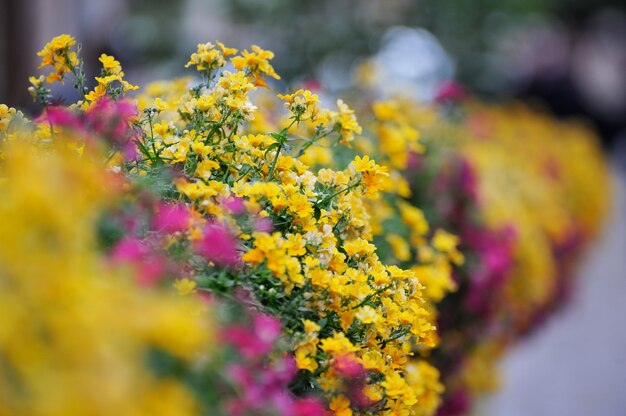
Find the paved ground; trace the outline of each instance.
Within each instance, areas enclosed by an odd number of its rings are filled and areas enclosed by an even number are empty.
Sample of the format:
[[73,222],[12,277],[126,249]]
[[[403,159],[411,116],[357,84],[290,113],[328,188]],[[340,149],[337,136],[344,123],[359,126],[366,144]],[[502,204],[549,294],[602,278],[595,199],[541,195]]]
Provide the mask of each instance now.
[[555,316],[531,338],[514,348],[501,364],[503,379],[502,389],[494,396],[488,399],[474,412],[480,416],[626,416],[626,180],[615,173],[613,212],[605,232],[584,260],[577,294],[570,304]]

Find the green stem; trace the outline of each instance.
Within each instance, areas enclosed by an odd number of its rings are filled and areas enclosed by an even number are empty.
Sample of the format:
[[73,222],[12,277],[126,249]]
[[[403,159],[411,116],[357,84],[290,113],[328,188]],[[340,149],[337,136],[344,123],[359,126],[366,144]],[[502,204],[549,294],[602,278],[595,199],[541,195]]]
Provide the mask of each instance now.
[[151,146],[154,153],[155,158],[157,159],[159,158],[159,154],[157,151],[155,144],[153,126],[153,115],[152,111],[148,111],[148,121],[150,129]]
[[364,305],[368,302],[374,297],[382,293],[391,287],[392,286],[386,286],[369,295],[361,302],[355,306],[351,308],[353,310],[358,308]]
[[275,167],[277,163],[278,158],[283,145],[283,144],[281,141],[276,151],[276,153],[269,171],[267,181],[271,181],[272,178],[274,173]]
[[388,339],[385,340],[380,343],[380,344],[382,347],[383,348],[389,343],[398,339],[408,334],[410,330],[411,329],[407,328],[403,330],[402,330]]
[[345,188],[341,189],[326,197],[317,203],[316,202],[316,206],[323,205],[335,197],[339,195],[344,192],[346,192],[360,185],[360,180],[358,180],[358,181],[350,185]]
[[65,54],[66,63],[70,69],[72,73],[76,79],[76,83],[75,87],[81,95],[81,99],[85,99],[84,98],[86,92],[85,81],[85,76],[83,70],[83,61],[78,58],[81,48],[79,44],[77,55],[77,59],[80,61],[78,66],[73,65],[69,58],[68,50]]
[[334,130],[328,130],[328,131],[321,135],[317,136],[317,134],[302,147],[298,152],[296,156],[296,159],[300,157],[305,153],[307,149],[320,140],[325,137],[326,137],[331,134]]
[[275,167],[281,151],[283,147],[284,143],[287,139],[286,135],[289,130],[295,123],[299,121],[298,118],[294,118],[288,126],[282,130],[279,134],[280,138],[278,139],[279,141],[275,156],[269,171],[267,180],[265,181],[270,181],[273,177]]

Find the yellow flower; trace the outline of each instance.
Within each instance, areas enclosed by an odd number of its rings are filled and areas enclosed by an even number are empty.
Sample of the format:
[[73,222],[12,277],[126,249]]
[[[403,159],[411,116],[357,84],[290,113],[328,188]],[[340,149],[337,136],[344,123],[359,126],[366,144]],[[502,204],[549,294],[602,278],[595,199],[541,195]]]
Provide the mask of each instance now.
[[44,79],[44,77],[42,76],[38,77],[30,76],[29,78],[29,82],[33,87],[38,88],[42,86]]
[[434,414],[441,404],[441,395],[444,391],[444,387],[440,380],[439,371],[434,367],[425,361],[413,359],[406,365],[406,376],[407,383],[417,398],[417,403],[412,409],[416,414],[425,416]]
[[276,96],[285,102],[285,108],[289,110],[293,115],[294,118],[300,121],[311,120],[317,119],[320,115],[320,111],[318,107],[319,99],[317,95],[308,90],[299,89],[293,93],[283,95],[279,94]]
[[335,332],[332,338],[326,338],[322,340],[320,344],[320,348],[325,352],[338,355],[357,351],[360,349],[355,346],[348,340],[343,332]]
[[211,71],[215,69],[223,67],[226,63],[224,58],[237,53],[237,50],[232,48],[226,48],[221,42],[216,42],[217,47],[210,42],[197,45],[197,51],[192,54],[185,67],[196,66],[197,71]]
[[396,234],[388,234],[385,238],[390,245],[393,253],[396,259],[400,261],[406,261],[410,260],[411,256],[410,246],[404,238]]
[[363,354],[362,360],[363,366],[367,369],[371,369],[379,371],[386,367],[385,361],[382,355],[379,351],[374,350],[370,350]]
[[217,97],[213,94],[206,94],[192,100],[192,105],[196,107],[199,110],[206,113],[214,109],[217,102]]
[[76,53],[69,50],[76,44],[76,40],[71,35],[63,34],[52,39],[49,43],[45,45],[43,49],[36,54],[42,58],[39,68],[43,68],[47,66],[52,66],[55,70],[46,77],[46,82],[51,83],[63,80],[65,73],[72,71],[79,63]]
[[305,218],[311,215],[313,211],[313,206],[308,200],[306,196],[301,194],[295,194],[290,196],[287,202],[289,210],[298,218]]
[[120,74],[122,71],[122,69],[119,61],[118,61],[112,56],[103,53],[99,58],[99,60],[102,64],[105,71],[109,74]]
[[306,254],[306,242],[303,238],[301,234],[287,234],[287,241],[284,246],[286,247],[290,256],[301,256]]
[[320,326],[313,322],[309,320],[303,320],[304,328],[305,333],[315,333],[320,331]]
[[333,411],[336,416],[352,416],[353,412],[350,407],[350,402],[347,397],[341,395],[337,395],[330,400],[329,408]]
[[181,278],[183,279],[177,279],[174,284],[174,286],[178,291],[181,295],[186,295],[197,292],[196,291],[196,286],[197,286],[196,282],[190,279],[186,278]]
[[18,113],[15,109],[8,106],[4,104],[0,104],[0,133],[4,133],[8,129],[9,125],[13,119]]
[[385,390],[387,395],[392,397],[397,396],[404,395],[407,388],[406,381],[401,375],[396,372],[393,372],[385,377],[385,381],[380,384],[385,388]]
[[215,161],[208,159],[200,161],[196,167],[196,172],[195,170],[194,176],[201,178],[208,179],[210,178],[213,171],[219,169],[219,164]]
[[252,53],[245,49],[242,53],[243,56],[237,56],[232,58],[231,61],[236,69],[240,71],[249,71],[250,75],[253,77],[255,86],[260,86],[267,87],[265,78],[269,76],[277,80],[281,79],[269,62],[274,58],[273,52],[265,50],[256,45],[251,45]]
[[378,314],[375,309],[367,305],[360,308],[356,314],[356,318],[360,320],[364,324],[370,324],[379,321],[381,317]]
[[459,242],[458,237],[447,232],[441,229],[437,229],[433,238],[432,242],[434,247],[438,250],[446,253],[451,252],[455,250]]
[[311,356],[309,351],[306,349],[296,348],[295,357],[296,363],[299,369],[303,370],[307,370],[313,373],[319,366],[314,356]]
[[347,255],[351,257],[357,256],[362,257],[368,256],[374,253],[376,247],[364,239],[361,238],[357,239],[344,242],[343,247]]
[[374,170],[375,166],[375,161],[370,159],[369,156],[366,155],[362,157],[357,155],[354,160],[351,164],[355,171],[360,173]]
[[429,225],[425,217],[423,212],[418,208],[411,205],[404,201],[399,201],[398,206],[402,220],[410,227],[411,231],[421,236],[426,234],[429,230]]
[[358,122],[353,110],[348,107],[341,99],[337,101],[338,112],[332,114],[339,126],[340,138],[341,143],[346,144],[354,140],[354,134],[361,134],[362,129]]
[[154,414],[155,408],[184,415],[198,414],[198,403],[186,385],[175,378],[158,378],[142,359],[155,347],[185,362],[210,351],[213,337],[210,314],[204,313],[201,301],[193,296],[181,297],[166,288],[139,288],[127,271],[112,267],[97,248],[97,220],[116,195],[109,183],[101,154],[89,154],[95,147],[86,148],[84,158],[64,145],[75,138],[56,136],[59,140],[44,147],[22,140],[2,144],[8,156],[0,167],[1,185],[0,215],[12,219],[0,228],[0,240],[12,243],[0,245],[0,303],[2,307],[2,324],[0,328],[0,347],[4,363],[0,370],[0,399],[5,414],[91,414],[96,409],[103,414]]

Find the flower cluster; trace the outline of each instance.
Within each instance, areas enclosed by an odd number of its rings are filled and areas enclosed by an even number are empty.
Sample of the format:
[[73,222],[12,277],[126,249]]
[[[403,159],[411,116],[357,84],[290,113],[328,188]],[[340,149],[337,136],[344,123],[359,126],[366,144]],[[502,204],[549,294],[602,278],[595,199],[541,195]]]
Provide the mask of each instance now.
[[272,359],[267,356],[274,353],[275,345],[281,334],[281,324],[278,318],[252,311],[249,325],[232,325],[223,332],[222,336],[226,343],[234,348],[239,358],[235,363],[228,365],[227,372],[234,385],[235,389],[241,393],[227,400],[224,405],[227,414],[236,415],[274,414],[288,416],[324,416],[325,408],[320,400],[310,397],[298,398],[289,393],[288,386],[295,378],[297,369],[294,359],[288,355],[281,355]]
[[[199,296],[194,279],[167,277],[186,275],[183,265],[165,253],[163,244],[187,228],[190,218],[186,207],[169,203],[148,208],[149,195],[136,204],[128,204],[128,183],[119,173],[107,168],[97,146],[88,146],[79,151],[70,143],[83,140],[84,129],[56,134],[53,143],[44,145],[28,131],[18,131],[14,140],[1,142],[4,159],[0,166],[0,190],[4,196],[0,206],[0,212],[13,220],[0,230],[1,239],[12,243],[0,245],[0,297],[4,312],[0,333],[0,354],[3,358],[0,388],[3,410],[11,414],[40,415],[55,413],[104,414],[183,414],[250,415],[262,411],[280,415],[324,415],[324,403],[316,398],[293,396],[288,385],[296,376],[295,362],[279,343],[283,331],[277,318],[252,311],[242,320],[241,301],[227,302]],[[129,235],[146,225],[153,238],[140,240]],[[116,229],[117,222],[124,222],[125,230]],[[217,238],[209,243],[213,246],[222,244]]]
[[63,34],[52,39],[37,55],[42,58],[39,68],[43,68],[48,66],[52,67],[54,71],[47,75],[45,79],[49,83],[63,81],[66,73],[74,73],[80,64],[77,53],[78,52],[70,50],[76,45],[76,40],[69,35]]
[[[94,90],[85,95],[86,102],[94,102],[105,96],[108,93],[111,98],[116,98],[121,94],[123,94],[131,90],[137,90],[138,86],[133,85],[123,79],[124,75],[125,75],[119,62],[114,57],[104,54],[103,54],[98,58],[102,65],[102,72],[100,77],[95,77],[97,84]],[[117,88],[112,86],[116,83],[120,84]]]
[[213,319],[199,299],[183,298],[170,291],[158,289],[140,290],[124,271],[108,264],[96,246],[95,224],[99,213],[120,189],[114,186],[102,166],[61,146],[45,151],[24,139],[3,145],[4,160],[0,168],[2,199],[0,213],[10,220],[0,229],[0,300],[3,306],[3,318],[0,327],[0,354],[3,364],[0,373],[0,398],[5,414],[139,414],[159,412],[193,415],[198,411],[193,395],[180,380],[167,374],[159,376],[144,364],[147,357],[157,351],[186,365],[211,352],[215,340]]
[[[497,387],[496,360],[510,343],[535,327],[569,292],[572,261],[598,231],[607,207],[607,171],[593,134],[579,123],[557,122],[545,115],[519,105],[496,107],[469,102],[462,104],[454,97],[438,107],[425,107],[406,99],[371,103],[361,116],[370,121],[367,134],[355,145],[370,154],[383,155],[386,164],[401,171],[408,189],[399,195],[406,197],[408,207],[423,206],[431,224],[454,231],[461,239],[439,230],[431,238],[436,252],[450,253],[452,262],[461,265],[454,272],[454,280],[440,278],[442,274],[423,273],[421,281],[431,290],[429,298],[437,303],[439,346],[431,353],[432,361],[441,372],[447,389],[440,415],[455,415],[467,412],[474,396]],[[384,228],[391,255],[399,261],[408,261],[413,258],[403,241],[390,233],[394,222],[386,222]],[[433,251],[412,240],[422,261],[430,257]],[[380,242],[380,253],[387,253],[386,244]],[[392,210],[387,210],[386,216],[393,219]],[[379,215],[383,210],[371,211]]]
[[[222,298],[236,298],[264,314],[252,317],[252,331],[236,327],[224,332],[224,340],[234,346],[243,362],[232,367],[230,375],[240,393],[225,405],[231,413],[248,414],[268,405],[287,415],[319,408],[314,399],[295,399],[287,388],[295,369],[299,370],[290,390],[300,396],[316,395],[325,398],[328,409],[343,415],[366,411],[384,414],[433,413],[441,390],[437,372],[424,361],[413,359],[415,348],[436,344],[434,316],[426,306],[423,285],[415,272],[382,263],[376,254],[369,211],[389,178],[388,169],[367,157],[356,157],[342,168],[313,170],[299,158],[322,141],[348,144],[361,129],[352,110],[340,100],[335,111],[320,109],[316,95],[304,90],[280,96],[288,104],[282,127],[275,127],[252,103],[251,93],[259,86],[267,86],[266,77],[279,78],[269,63],[273,55],[255,46],[241,54],[218,43],[200,45],[188,64],[197,67],[201,80],[196,86],[185,80],[153,84],[137,99],[137,107],[120,97],[129,89],[118,61],[107,55],[100,56],[103,69],[95,90],[88,94],[78,81],[77,88],[85,97],[78,106],[50,107],[47,99],[37,100],[46,107],[45,115],[33,123],[30,135],[43,150],[59,144],[81,160],[93,160],[92,150],[104,147],[109,172],[116,177],[123,197],[109,202],[100,220],[98,241],[113,266],[136,276],[134,284],[152,291],[169,281],[181,295],[204,298],[209,293]],[[279,333],[284,333],[294,358],[265,360]],[[229,57],[236,71],[222,70]],[[34,98],[46,98],[41,84]],[[430,376],[420,377],[415,365]],[[112,81],[121,83],[119,89],[109,87]],[[81,71],[71,71],[80,81]]]
[[[272,66],[273,53],[255,45],[241,53],[218,42],[199,44],[186,66],[196,69],[194,76],[148,84],[135,99],[125,94],[137,88],[126,81],[120,64],[112,55],[100,55],[102,69],[93,91],[87,91],[77,42],[66,34],[52,40],[41,53],[42,67],[53,66],[52,75],[30,78],[33,98],[45,108],[41,116],[31,122],[16,110],[0,104],[0,213],[13,220],[0,230],[1,240],[13,243],[0,246],[0,301],[9,311],[0,328],[0,400],[15,414],[75,413],[281,415],[451,415],[466,412],[473,396],[496,385],[493,361],[511,341],[533,326],[560,298],[573,259],[598,228],[607,203],[595,184],[607,182],[605,168],[586,129],[559,123],[525,109],[456,104],[457,93],[447,92],[441,107],[426,108],[405,100],[376,101],[354,110],[339,99],[334,110],[322,108],[318,95],[306,89],[276,95],[271,85],[280,78]],[[68,106],[52,106],[47,84],[65,79],[73,74],[80,100]],[[544,140],[559,135],[568,145]]]
[[[257,58],[248,53],[231,58],[238,72],[224,71],[191,89],[148,87],[148,93],[140,98],[144,132],[138,146],[143,158],[127,165],[130,175],[149,175],[156,167],[165,166],[177,174],[172,181],[177,198],[199,214],[198,221],[223,226],[236,240],[224,245],[241,256],[223,264],[211,256],[194,270],[199,290],[228,293],[237,287],[246,289],[257,306],[280,317],[288,334],[296,341],[295,356],[301,379],[297,384],[323,391],[333,407],[340,400],[349,411],[365,406],[362,402],[354,403],[342,395],[334,363],[348,354],[369,373],[363,390],[371,409],[383,409],[394,414],[417,405],[417,397],[404,378],[404,367],[414,345],[432,345],[436,341],[431,315],[422,304],[424,287],[414,272],[382,264],[377,255],[369,223],[368,201],[377,198],[388,175],[387,169],[366,157],[357,157],[342,170],[322,169],[316,173],[298,158],[322,139],[336,138],[337,142],[347,142],[360,130],[353,113],[343,102],[339,102],[337,112],[319,109],[317,96],[306,90],[279,96],[286,104],[285,127],[276,132],[248,132],[255,124],[244,122],[265,116],[250,104],[249,94],[259,83],[259,77],[272,76],[272,71],[257,61],[265,56],[255,48]],[[187,237],[191,243],[204,239],[207,227],[191,225]],[[293,134],[311,128],[311,139],[302,140]]]

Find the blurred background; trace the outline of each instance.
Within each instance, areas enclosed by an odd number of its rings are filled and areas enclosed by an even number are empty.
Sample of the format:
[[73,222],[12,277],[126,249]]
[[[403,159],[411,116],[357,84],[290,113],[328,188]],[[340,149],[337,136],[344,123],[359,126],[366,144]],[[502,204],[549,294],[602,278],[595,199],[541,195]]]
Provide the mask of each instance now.
[[414,82],[422,99],[432,95],[433,83],[453,77],[480,95],[496,99],[515,97],[540,98],[558,115],[582,114],[593,120],[607,145],[615,145],[617,136],[624,135],[626,114],[626,8],[620,0],[360,0],[26,0],[0,0],[3,9],[0,39],[0,102],[27,108],[32,101],[26,91],[28,74],[36,73],[36,52],[53,36],[65,32],[75,35],[83,44],[93,73],[100,52],[112,53],[120,59],[131,81],[141,82],[182,73],[182,64],[197,43],[218,39],[232,47],[245,48],[254,42],[276,53],[275,66],[286,82],[315,80],[335,94],[350,86],[353,71],[364,59],[377,55],[393,72],[389,79],[406,78]]
[[520,99],[546,106],[557,116],[581,116],[591,121],[602,139],[615,172],[613,217],[603,238],[581,271],[581,289],[574,301],[543,329],[517,348],[503,361],[504,389],[478,411],[491,415],[625,415],[626,407],[626,331],[622,330],[621,317],[626,316],[626,206],[620,168],[626,173],[626,5],[620,0],[169,0],[0,0],[0,102],[27,110],[34,108],[27,92],[29,74],[37,73],[37,53],[51,37],[64,33],[72,34],[83,44],[88,76],[94,76],[100,53],[111,53],[121,61],[130,82],[138,84],[183,73],[183,65],[197,43],[218,40],[241,50],[254,43],[276,52],[275,67],[284,84],[303,83],[322,86],[328,93],[340,95],[352,87],[354,76],[367,64],[382,74],[377,88],[385,95],[401,89],[426,102],[433,99],[440,84],[455,79],[478,96],[494,101]]

